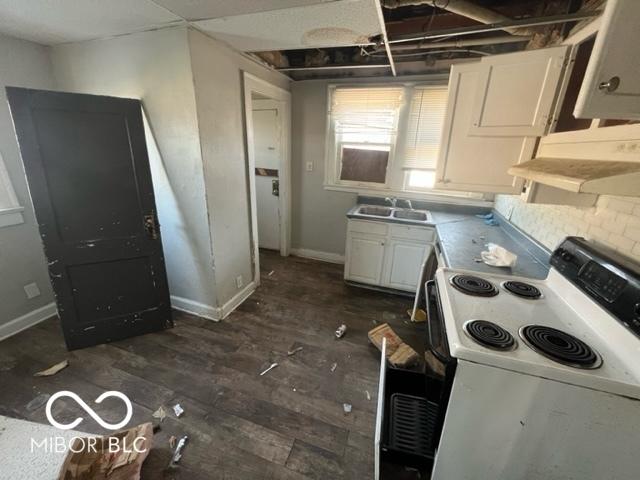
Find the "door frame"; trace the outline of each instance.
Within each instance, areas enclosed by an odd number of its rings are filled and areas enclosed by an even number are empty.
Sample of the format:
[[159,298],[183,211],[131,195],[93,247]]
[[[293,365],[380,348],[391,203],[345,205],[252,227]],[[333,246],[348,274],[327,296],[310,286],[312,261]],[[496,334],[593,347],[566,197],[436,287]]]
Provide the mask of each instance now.
[[244,91],[244,111],[245,115],[247,164],[249,186],[251,221],[251,231],[254,272],[254,279],[256,285],[260,285],[259,248],[257,210],[257,200],[255,178],[255,163],[254,130],[252,110],[252,93],[258,93],[268,97],[276,102],[277,115],[280,123],[278,129],[280,136],[281,154],[279,164],[279,198],[280,256],[286,256],[290,255],[291,221],[291,93],[245,71],[243,75]]

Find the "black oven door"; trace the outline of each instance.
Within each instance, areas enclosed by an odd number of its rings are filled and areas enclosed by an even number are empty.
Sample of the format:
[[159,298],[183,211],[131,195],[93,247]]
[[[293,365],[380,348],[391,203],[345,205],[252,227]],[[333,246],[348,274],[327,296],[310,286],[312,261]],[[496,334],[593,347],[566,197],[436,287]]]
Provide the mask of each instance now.
[[[426,355],[431,357],[437,361],[436,365],[440,365],[435,373],[444,376],[446,372],[446,367],[455,361],[450,354],[440,299],[436,280],[432,280],[425,283],[425,292],[427,315],[427,320],[425,350]],[[427,362],[431,368],[431,362],[427,358]]]

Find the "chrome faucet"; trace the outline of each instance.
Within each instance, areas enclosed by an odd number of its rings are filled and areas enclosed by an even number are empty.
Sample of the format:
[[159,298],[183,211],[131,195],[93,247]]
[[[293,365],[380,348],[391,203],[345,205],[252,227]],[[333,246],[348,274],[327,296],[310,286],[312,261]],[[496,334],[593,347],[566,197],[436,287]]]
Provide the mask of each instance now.
[[385,197],[385,202],[388,202],[391,206],[391,207],[395,208],[398,200],[396,197]]

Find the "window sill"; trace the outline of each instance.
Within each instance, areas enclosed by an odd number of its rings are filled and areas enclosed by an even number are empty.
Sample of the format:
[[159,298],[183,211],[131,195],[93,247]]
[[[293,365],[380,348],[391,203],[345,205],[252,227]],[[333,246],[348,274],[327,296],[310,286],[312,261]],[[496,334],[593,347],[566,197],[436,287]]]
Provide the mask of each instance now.
[[421,192],[413,191],[393,190],[386,188],[370,188],[329,184],[328,184],[324,184],[324,189],[330,191],[335,191],[370,196],[395,196],[405,198],[443,203],[447,203],[460,205],[481,206],[491,207],[494,202],[476,198],[469,197],[462,195],[458,195],[440,191],[434,192]]
[[12,226],[22,224],[24,223],[24,219],[23,215],[24,207],[10,207],[12,208],[0,209],[0,228]]

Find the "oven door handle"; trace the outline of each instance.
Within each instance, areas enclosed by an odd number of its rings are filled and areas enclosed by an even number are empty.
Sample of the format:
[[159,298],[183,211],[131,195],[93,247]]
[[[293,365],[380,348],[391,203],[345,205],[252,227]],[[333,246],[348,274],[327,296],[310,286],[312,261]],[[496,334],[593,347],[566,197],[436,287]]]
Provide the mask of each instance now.
[[[425,292],[428,318],[427,325],[427,348],[438,360],[444,364],[449,364],[452,360],[449,353],[446,336],[446,332],[442,312],[439,301],[437,288],[435,280],[431,280],[426,283]],[[439,338],[434,338],[434,322],[440,333]],[[446,354],[436,350],[439,345]]]

